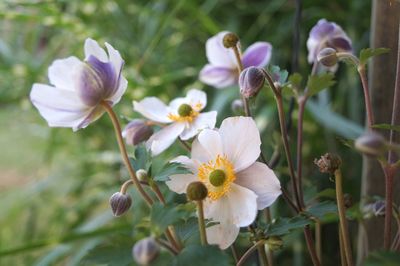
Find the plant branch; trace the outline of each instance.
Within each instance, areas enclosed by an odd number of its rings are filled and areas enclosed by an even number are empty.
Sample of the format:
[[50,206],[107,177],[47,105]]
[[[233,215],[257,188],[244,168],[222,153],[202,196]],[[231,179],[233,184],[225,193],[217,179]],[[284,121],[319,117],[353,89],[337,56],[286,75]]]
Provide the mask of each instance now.
[[260,240],[257,242],[246,251],[240,259],[236,265],[236,266],[240,266],[244,264],[244,263],[249,257],[260,245],[264,245],[265,241],[266,240]]

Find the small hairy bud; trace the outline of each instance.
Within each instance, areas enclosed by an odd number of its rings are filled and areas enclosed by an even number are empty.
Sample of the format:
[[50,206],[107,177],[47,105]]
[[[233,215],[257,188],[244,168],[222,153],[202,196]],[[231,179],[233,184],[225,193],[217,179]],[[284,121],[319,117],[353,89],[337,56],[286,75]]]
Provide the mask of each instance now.
[[237,99],[233,100],[231,104],[231,108],[232,112],[237,113],[235,114],[239,114],[242,113],[244,109],[243,102],[241,99]]
[[136,171],[136,175],[140,182],[141,181],[147,181],[148,177],[148,175],[147,171],[143,169],[140,169]]
[[132,204],[132,200],[129,194],[124,194],[120,192],[116,192],[111,196],[109,201],[113,214],[113,215],[117,217],[122,215],[128,211]]
[[328,153],[324,154],[326,155],[321,156],[321,158],[319,159],[315,159],[314,162],[319,168],[319,169],[321,173],[325,173],[334,174],[335,171],[340,168],[341,162],[341,160],[339,156],[334,154]]
[[263,86],[264,86],[265,78],[264,72],[259,68],[255,67],[248,67],[242,71],[239,77],[239,81],[240,93],[246,98],[248,98],[256,96]]
[[139,119],[135,119],[130,122],[125,128],[122,133],[123,137],[126,139],[126,143],[129,145],[136,145],[140,143],[141,142],[148,140],[153,133],[153,129],[146,122],[146,121]]
[[336,50],[328,47],[321,50],[317,56],[317,60],[323,65],[327,67],[331,67],[336,65],[338,61],[338,56],[337,58]]
[[281,249],[283,245],[283,241],[281,237],[277,236],[272,236],[267,239],[267,244],[269,248],[269,249],[273,251]]
[[194,201],[199,201],[203,200],[207,197],[208,193],[208,191],[206,187],[202,182],[197,181],[189,184],[186,190],[186,193],[189,200]]
[[356,139],[355,143],[355,148],[359,151],[367,155],[372,156],[379,156],[384,154],[386,150],[386,142],[384,138],[384,137],[377,133],[371,131],[369,132],[368,132]]
[[160,250],[158,243],[152,237],[148,237],[141,240],[136,243],[133,247],[132,251],[132,255],[136,263],[140,265],[148,265],[152,262],[158,257]]
[[239,37],[234,33],[230,32],[223,37],[223,44],[225,48],[231,48],[236,46],[239,41]]

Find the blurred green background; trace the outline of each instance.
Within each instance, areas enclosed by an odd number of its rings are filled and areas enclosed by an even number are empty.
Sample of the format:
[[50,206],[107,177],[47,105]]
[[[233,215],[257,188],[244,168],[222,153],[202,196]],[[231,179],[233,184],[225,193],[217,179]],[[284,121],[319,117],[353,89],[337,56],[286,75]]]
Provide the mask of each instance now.
[[[102,43],[108,42],[118,49],[125,60],[124,74],[129,82],[128,90],[116,109],[123,119],[138,117],[133,111],[131,102],[153,94],[166,101],[182,95],[191,87],[203,89],[208,93],[208,109],[219,110],[218,121],[232,114],[229,104],[239,95],[236,87],[219,91],[206,86],[197,81],[198,72],[206,62],[204,45],[207,39],[221,30],[229,30],[239,34],[243,48],[256,41],[269,41],[273,46],[272,64],[291,70],[293,27],[295,1],[273,0],[265,1],[245,0],[234,1],[166,0],[57,0],[2,0],[0,4],[0,212],[0,265],[78,265],[87,252],[108,237],[130,229],[131,222],[139,211],[137,207],[127,216],[114,220],[108,207],[109,197],[127,176],[121,164],[110,121],[106,115],[87,128],[74,133],[69,129],[49,128],[27,97],[34,82],[48,83],[47,68],[54,59],[75,55],[83,59],[83,43],[88,36]],[[319,174],[311,161],[328,150],[338,153],[353,164],[344,167],[348,177],[345,190],[358,199],[360,189],[361,157],[342,144],[337,138],[354,139],[362,130],[364,115],[362,91],[354,70],[341,65],[337,77],[338,81],[332,90],[321,94],[306,114],[304,156],[307,194],[333,186],[328,178]],[[321,18],[338,22],[353,40],[355,52],[368,46],[371,2],[363,0],[342,0],[332,1],[304,0],[299,61],[301,74],[307,76],[311,68],[306,61],[307,52],[305,44],[310,28]],[[261,93],[253,105],[257,122],[261,130],[266,153],[269,158],[276,141],[273,136],[278,129],[276,111],[272,96]],[[302,238],[296,237],[277,256],[280,265],[309,265]],[[155,159],[155,165],[161,165],[184,150],[176,143],[170,150]],[[323,244],[324,256],[332,259],[325,265],[337,265],[337,251],[329,241]],[[281,162],[278,170],[285,172],[285,162]],[[296,133],[291,129],[292,139]],[[281,199],[278,204],[285,205]]]

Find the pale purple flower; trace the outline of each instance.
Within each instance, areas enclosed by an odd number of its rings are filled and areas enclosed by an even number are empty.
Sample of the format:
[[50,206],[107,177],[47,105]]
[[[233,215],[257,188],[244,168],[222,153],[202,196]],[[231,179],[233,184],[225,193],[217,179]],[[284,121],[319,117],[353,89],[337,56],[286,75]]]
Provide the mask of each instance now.
[[121,72],[124,62],[118,51],[113,48],[110,44],[105,43],[108,54],[100,47],[96,41],[88,38],[85,42],[84,48],[86,60],[82,61],[73,56],[63,59],[58,59],[53,62],[48,70],[48,77],[51,85],[35,83],[31,89],[30,98],[33,104],[48,123],[50,127],[70,127],[75,131],[86,126],[100,117],[105,112],[100,103],[103,101],[112,106],[119,102],[127,87],[127,80],[122,76]]
[[[237,62],[233,50],[223,47],[223,37],[229,32],[223,31],[207,40],[206,45],[206,55],[209,62],[202,69],[199,75],[199,79],[206,84],[218,88],[224,88],[233,85],[237,82],[239,74],[237,67]],[[267,42],[256,42],[247,48],[244,52],[242,57],[243,67],[246,68],[251,66],[260,67],[266,66],[270,61],[272,50],[271,44]]]
[[339,52],[352,52],[352,44],[351,40],[348,36],[343,30],[340,26],[333,22],[329,22],[325,19],[320,19],[316,25],[311,29],[307,42],[308,54],[308,62],[313,64],[315,60],[316,61],[318,53],[324,48],[329,47],[334,49]]

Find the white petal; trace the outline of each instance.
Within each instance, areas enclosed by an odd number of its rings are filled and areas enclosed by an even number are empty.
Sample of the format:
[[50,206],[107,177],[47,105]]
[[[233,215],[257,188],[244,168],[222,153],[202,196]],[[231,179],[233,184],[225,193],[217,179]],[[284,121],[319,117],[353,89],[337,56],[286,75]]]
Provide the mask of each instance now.
[[[204,129],[198,136],[198,140],[199,142],[203,148],[201,152],[205,153],[201,156],[207,158],[207,161],[216,159],[217,155],[223,155],[223,148],[221,139],[220,135],[217,130],[208,129]],[[192,149],[192,156],[194,155]],[[197,155],[195,155],[196,159]]]
[[180,136],[182,140],[187,140],[193,137],[198,134],[202,130],[207,128],[212,129],[215,127],[217,113],[216,111],[212,111],[210,112],[200,113],[195,119],[192,123],[190,123],[188,128],[187,128],[182,132]]
[[200,162],[200,163],[204,163],[207,162],[213,158],[210,158],[208,154],[208,153],[200,143],[197,138],[192,142],[191,151],[191,158]]
[[42,84],[34,84],[30,94],[30,98],[35,107],[39,110],[40,113],[46,120],[51,127],[75,127],[79,125],[93,109],[83,104],[77,94],[73,91],[61,89]]
[[193,109],[197,111],[201,111],[207,104],[207,96],[205,92],[196,89],[192,89],[188,91],[186,98],[188,102],[188,104],[192,106]]
[[133,103],[134,107],[134,110],[138,112],[147,118],[154,121],[162,123],[168,123],[172,121],[168,118],[168,114],[170,113],[170,109],[161,101],[158,98],[154,97],[148,97],[139,102],[134,101]]
[[260,154],[260,146],[261,144],[260,135],[256,125],[253,119],[248,117],[231,117],[224,120],[221,125],[219,132],[221,136],[224,151],[230,161],[234,166],[236,173],[250,166],[256,161]]
[[225,48],[223,45],[223,38],[227,32],[226,31],[222,32],[221,32],[207,40],[206,45],[206,55],[208,60],[212,65],[219,66],[227,67],[232,69],[236,68],[236,61],[234,53],[232,49]]
[[79,78],[79,71],[81,68],[83,63],[77,58],[73,56],[67,58],[55,60],[50,66],[48,70],[48,75],[50,83],[56,87],[67,90],[75,91],[76,78]]
[[255,220],[257,213],[257,195],[252,191],[244,187],[235,184],[231,184],[230,191],[224,196],[214,201],[207,199],[204,203],[204,209],[205,217],[209,219],[223,223],[234,224],[239,227],[249,226]]
[[261,210],[272,205],[277,198],[281,193],[281,188],[280,183],[274,172],[266,165],[260,162],[256,162],[246,169],[238,173],[237,172],[235,183],[239,185],[247,188],[255,192],[258,197],[257,200],[258,209]]
[[90,38],[87,38],[84,45],[85,56],[85,60],[87,60],[88,59],[90,55],[92,55],[98,59],[103,62],[109,62],[108,57],[106,53],[103,48],[100,47],[98,43],[94,40]]
[[233,244],[239,234],[240,228],[232,224],[218,224],[210,227],[207,227],[206,230],[207,240],[209,244],[214,244],[218,245],[221,249],[225,249],[229,247],[229,246]]
[[166,185],[170,188],[169,189],[179,194],[187,193],[186,192],[186,190],[188,185],[193,182],[198,181],[197,177],[191,174],[178,174],[168,177],[171,179],[168,181],[166,181]]
[[184,129],[184,124],[180,123],[174,123],[172,124],[167,126],[163,128],[159,131],[152,135],[152,136],[146,143],[146,145],[151,151],[152,156],[155,156],[159,154],[169,147],[178,137]]
[[125,92],[127,88],[128,82],[123,76],[121,76],[119,82],[119,86],[115,93],[108,99],[105,99],[112,102],[112,105],[114,105],[119,102],[121,98]]
[[199,74],[199,80],[204,83],[219,89],[219,88],[223,88],[237,84],[237,80],[239,75],[237,70],[235,68],[231,68],[216,66],[210,64],[206,64],[202,69]]
[[170,161],[172,163],[179,163],[183,165],[190,171],[195,175],[197,175],[197,173],[200,163],[196,160],[191,159],[186,156],[179,156]]
[[124,66],[124,61],[121,56],[119,52],[115,49],[108,43],[106,41],[105,45],[107,49],[109,56],[109,60],[112,64],[114,67],[116,74],[119,75],[121,71],[123,64]]
[[174,114],[178,114],[178,110],[181,105],[184,104],[188,104],[187,101],[186,97],[180,97],[176,98],[169,103],[169,105],[170,109],[174,111]]

